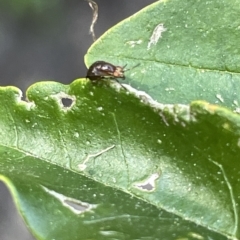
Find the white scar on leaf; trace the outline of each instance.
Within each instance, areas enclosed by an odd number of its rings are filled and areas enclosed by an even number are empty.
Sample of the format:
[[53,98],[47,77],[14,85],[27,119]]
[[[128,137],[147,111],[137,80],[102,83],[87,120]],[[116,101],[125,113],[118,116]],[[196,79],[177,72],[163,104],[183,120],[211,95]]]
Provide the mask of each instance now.
[[89,154],[83,162],[84,163],[79,164],[78,166],[79,170],[83,171],[85,170],[87,166],[86,163],[88,162],[90,158],[94,158],[110,150],[116,146],[114,145],[111,146],[95,154]]
[[166,31],[168,29],[164,28],[164,27],[162,23],[160,24],[158,24],[155,28],[152,34],[149,42],[148,43],[147,49],[148,51],[151,47],[151,45],[156,45],[160,38],[162,37],[162,33]]

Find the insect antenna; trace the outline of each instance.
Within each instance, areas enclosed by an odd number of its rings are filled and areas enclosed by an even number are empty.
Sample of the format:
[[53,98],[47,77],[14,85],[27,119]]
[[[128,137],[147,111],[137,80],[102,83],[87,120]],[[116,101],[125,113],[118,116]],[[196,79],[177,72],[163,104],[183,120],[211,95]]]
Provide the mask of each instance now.
[[123,67],[124,71],[125,72],[133,69],[139,66],[141,64],[139,63],[134,66],[130,68],[125,70],[125,68],[127,65],[127,64]]

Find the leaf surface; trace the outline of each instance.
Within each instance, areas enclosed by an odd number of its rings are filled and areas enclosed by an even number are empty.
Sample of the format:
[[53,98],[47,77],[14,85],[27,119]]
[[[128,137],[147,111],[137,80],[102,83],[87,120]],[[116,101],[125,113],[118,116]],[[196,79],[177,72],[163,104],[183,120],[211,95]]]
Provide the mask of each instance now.
[[[240,156],[239,145],[239,116],[225,109],[202,102],[194,102],[189,110],[187,106],[175,105],[156,106],[154,108],[142,103],[140,99],[124,91],[118,92],[105,84],[96,87],[86,80],[78,80],[67,86],[53,82],[37,83],[29,88],[27,95],[30,102],[22,102],[19,97],[19,90],[13,87],[1,88],[0,99],[2,103],[1,112],[1,159],[0,166],[2,177],[12,189],[15,200],[28,225],[39,239],[49,239],[64,235],[63,239],[82,239],[91,238],[102,239],[147,238],[151,239],[171,235],[190,237],[196,235],[202,237],[210,236],[214,239],[225,239],[224,235],[238,237],[238,217],[239,213],[237,208],[239,191],[238,184],[239,167],[238,160]],[[61,100],[67,98],[73,100],[71,107],[64,107]],[[87,208],[82,212],[74,212],[81,206]]]
[[[240,169],[240,116],[229,109],[238,111],[238,77],[238,21],[239,5],[234,1],[183,1],[170,0],[163,2],[157,2],[116,26],[95,43],[86,56],[87,65],[97,60],[103,60],[123,66],[127,62],[129,68],[140,62],[141,66],[126,73],[128,83],[146,92],[145,93],[129,88],[129,92],[124,90],[115,90],[121,86],[116,83],[103,81],[95,85],[84,79],[77,80],[68,85],[52,82],[42,82],[32,85],[27,92],[28,102],[22,101],[20,90],[13,87],[0,88],[0,170],[1,178],[10,188],[18,208],[32,232],[37,239],[186,239],[239,239],[239,201],[240,191],[238,186]],[[160,29],[165,30],[155,44]]]
[[218,1],[210,0],[193,0],[187,1],[170,0],[166,1],[158,1],[129,18],[123,21],[108,31],[92,45],[85,57],[85,60],[88,66],[98,60],[104,60],[122,66],[126,64],[128,69],[140,63],[141,66],[127,72],[127,82],[137,89],[144,90],[155,99],[162,103],[176,103],[189,104],[189,102],[196,100],[203,100],[225,106],[234,110],[239,111],[240,98],[238,93],[240,92],[240,45],[238,44],[240,37],[240,6],[236,0],[222,0]]

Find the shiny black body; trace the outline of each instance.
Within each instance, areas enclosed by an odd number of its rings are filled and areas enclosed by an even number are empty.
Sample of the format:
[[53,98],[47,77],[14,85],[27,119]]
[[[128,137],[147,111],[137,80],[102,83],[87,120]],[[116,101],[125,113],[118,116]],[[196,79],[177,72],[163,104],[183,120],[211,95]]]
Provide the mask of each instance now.
[[96,61],[88,69],[86,78],[90,79],[91,81],[95,81],[100,80],[106,78],[110,78],[115,79],[120,78],[125,79],[124,71],[124,67],[116,66],[110,63],[103,61]]

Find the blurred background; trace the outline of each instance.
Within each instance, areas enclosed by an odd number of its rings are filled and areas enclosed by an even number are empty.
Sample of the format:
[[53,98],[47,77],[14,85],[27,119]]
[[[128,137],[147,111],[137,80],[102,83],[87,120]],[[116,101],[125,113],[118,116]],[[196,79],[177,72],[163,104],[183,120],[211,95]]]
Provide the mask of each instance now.
[[[53,80],[67,84],[71,82],[75,79],[86,75],[86,68],[84,64],[84,56],[93,41],[89,33],[89,29],[92,18],[92,11],[87,2],[83,0],[0,0],[0,86],[12,85],[16,86],[24,92],[32,84],[41,80]],[[95,33],[98,38],[108,29],[120,21],[130,16],[156,0],[95,0],[99,7],[99,17],[95,29]],[[18,214],[8,190],[4,184],[0,181],[0,240],[32,240],[34,239],[28,231],[22,219]]]

